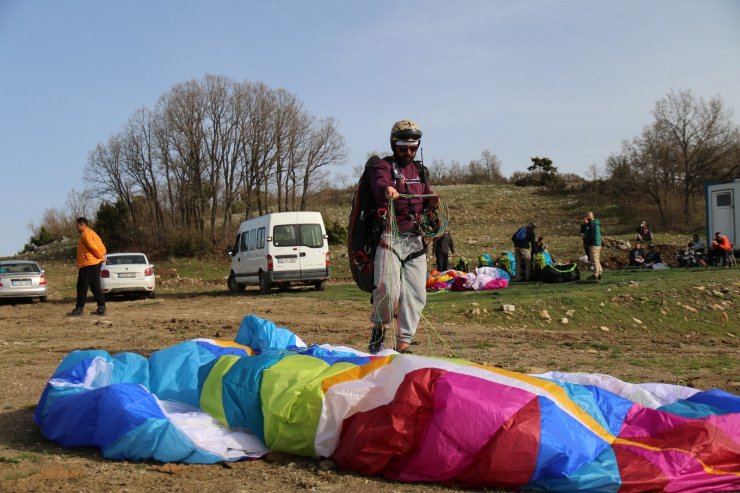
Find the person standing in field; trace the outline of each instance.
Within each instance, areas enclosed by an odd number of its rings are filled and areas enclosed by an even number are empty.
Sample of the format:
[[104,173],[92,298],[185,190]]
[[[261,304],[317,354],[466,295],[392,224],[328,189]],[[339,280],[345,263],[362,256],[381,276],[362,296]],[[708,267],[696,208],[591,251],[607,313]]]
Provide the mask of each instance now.
[[371,187],[377,210],[395,211],[395,226],[383,232],[374,261],[374,276],[373,307],[371,318],[373,325],[368,352],[375,354],[384,348],[386,328],[392,325],[395,317],[398,323],[395,345],[398,352],[408,352],[426,303],[426,248],[419,230],[420,219],[425,209],[438,207],[439,199],[433,192],[428,182],[426,169],[421,162],[414,159],[420,146],[422,132],[416,123],[410,120],[400,120],[393,125],[390,136],[390,143],[393,154],[374,163],[371,169]]
[[600,220],[595,218],[593,212],[589,211],[586,217],[588,221],[585,237],[585,241],[589,248],[589,253],[590,259],[594,266],[594,275],[590,278],[599,281],[602,279],[602,266],[600,262],[600,253],[602,244],[601,233]]
[[449,230],[446,230],[444,235],[434,241],[434,250],[436,261],[436,267],[439,272],[446,272],[448,269],[449,255],[450,253],[454,254],[454,242]]
[[89,227],[88,220],[84,217],[79,217],[76,221],[76,227],[80,236],[77,247],[76,258],[76,264],[79,269],[76,288],[77,295],[75,308],[66,315],[74,317],[83,315],[88,289],[92,292],[98,308],[90,314],[101,316],[105,316],[107,312],[100,281],[101,265],[105,260],[106,249],[100,237]]

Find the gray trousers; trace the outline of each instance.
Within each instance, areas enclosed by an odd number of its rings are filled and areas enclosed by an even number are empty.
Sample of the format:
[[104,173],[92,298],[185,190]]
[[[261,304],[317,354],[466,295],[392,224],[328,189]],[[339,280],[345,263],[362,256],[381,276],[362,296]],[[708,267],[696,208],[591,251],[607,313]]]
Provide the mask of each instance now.
[[426,253],[405,262],[402,269],[402,263],[409,255],[424,249],[421,236],[393,236],[384,233],[374,259],[374,282],[376,287],[373,293],[373,311],[371,317],[373,323],[380,322],[390,327],[395,313],[398,323],[397,342],[410,343],[414,336],[426,301],[426,276],[427,266]]
[[522,280],[529,281],[531,276],[531,250],[527,248],[523,248],[515,247],[516,271],[516,280]]

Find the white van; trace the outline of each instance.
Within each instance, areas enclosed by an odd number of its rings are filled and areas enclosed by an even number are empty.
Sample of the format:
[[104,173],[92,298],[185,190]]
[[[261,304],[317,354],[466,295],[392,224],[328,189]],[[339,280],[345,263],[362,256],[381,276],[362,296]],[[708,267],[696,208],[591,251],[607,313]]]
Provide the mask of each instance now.
[[259,285],[261,294],[268,294],[273,286],[285,287],[296,283],[313,285],[318,291],[323,291],[330,276],[330,255],[328,245],[328,238],[322,217],[319,212],[300,211],[273,213],[245,221],[241,223],[233,246],[229,252],[231,259],[231,268],[227,283],[230,290],[234,292],[243,291],[247,285]]

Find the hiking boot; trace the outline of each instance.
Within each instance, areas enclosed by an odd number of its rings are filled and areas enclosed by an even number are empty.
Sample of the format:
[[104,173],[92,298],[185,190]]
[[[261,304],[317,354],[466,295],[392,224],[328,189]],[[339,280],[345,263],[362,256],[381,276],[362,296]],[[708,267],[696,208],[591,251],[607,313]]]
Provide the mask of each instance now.
[[98,306],[98,307],[95,311],[91,312],[91,315],[104,316],[108,315],[107,314],[107,311],[105,306]]
[[75,307],[72,311],[66,314],[68,317],[72,317],[83,316],[84,314],[83,309],[78,307]]
[[381,323],[376,323],[373,327],[369,344],[368,349],[369,354],[376,354],[384,349],[384,344],[385,331]]

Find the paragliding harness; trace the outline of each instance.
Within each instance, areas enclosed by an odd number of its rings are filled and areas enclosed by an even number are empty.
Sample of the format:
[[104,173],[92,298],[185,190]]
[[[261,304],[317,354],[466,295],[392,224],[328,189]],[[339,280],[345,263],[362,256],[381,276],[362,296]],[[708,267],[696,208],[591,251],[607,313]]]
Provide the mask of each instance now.
[[459,271],[466,272],[466,273],[470,271],[469,264],[464,258],[460,257],[458,260],[457,264],[455,265],[454,270]]
[[[387,213],[386,209],[376,207],[372,192],[370,175],[372,166],[381,160],[379,156],[373,154],[368,160],[354,192],[349,219],[347,244],[350,270],[356,284],[361,290],[372,293],[375,288],[374,281],[374,262],[376,251],[386,227]],[[382,159],[391,165],[393,177],[397,188],[403,177],[393,157],[389,156]],[[402,268],[405,263],[426,253],[426,242],[425,247],[417,252],[413,252],[403,259],[399,258]],[[415,161],[422,183],[426,182],[427,177],[426,168],[419,162]],[[419,218],[414,218],[414,224],[419,225]],[[391,249],[394,254],[399,255]]]
[[490,267],[494,266],[494,263],[492,258],[490,254],[486,253],[482,253],[478,258],[478,267]]
[[516,276],[516,260],[514,256],[511,252],[506,251],[502,252],[497,261],[497,267],[507,272],[512,279]]
[[539,252],[533,256],[532,269],[532,278],[539,280],[546,266],[553,264],[552,258],[549,252]]
[[546,265],[540,274],[540,279],[546,283],[557,283],[570,282],[580,280],[580,272],[576,263],[569,263],[571,264],[556,265],[554,264]]

